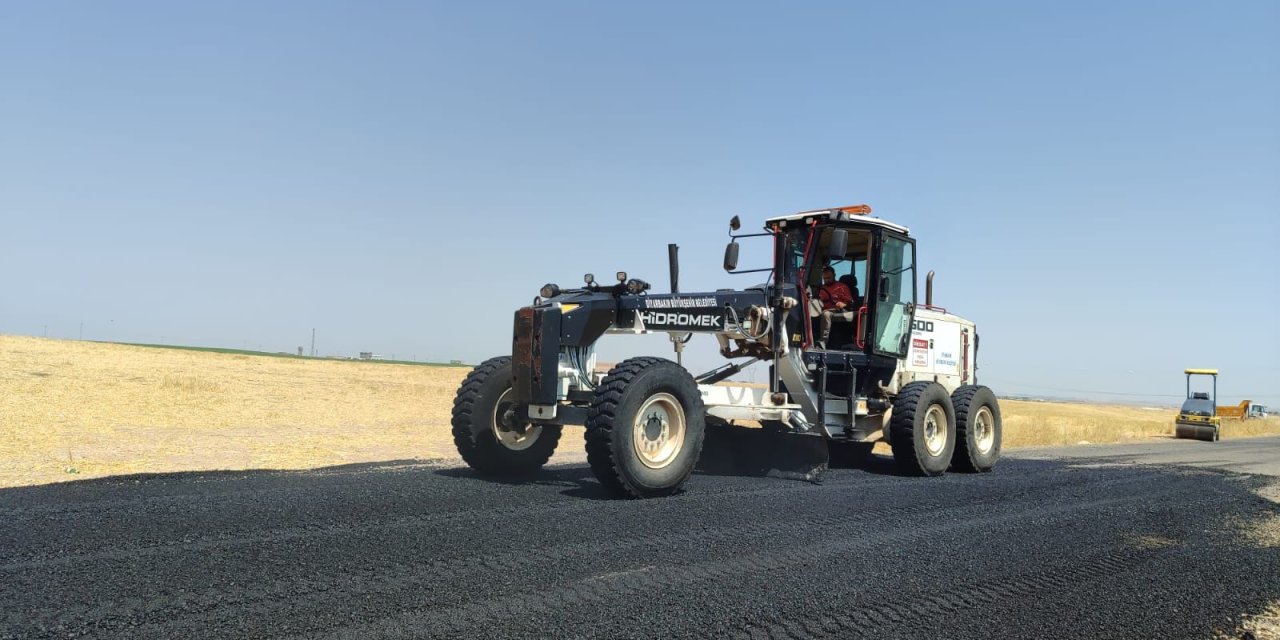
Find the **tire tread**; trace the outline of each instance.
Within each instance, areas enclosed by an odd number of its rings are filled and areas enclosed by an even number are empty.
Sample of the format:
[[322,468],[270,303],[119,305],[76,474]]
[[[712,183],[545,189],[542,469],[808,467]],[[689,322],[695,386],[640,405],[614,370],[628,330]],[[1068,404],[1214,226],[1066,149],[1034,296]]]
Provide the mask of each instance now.
[[[623,393],[636,378],[649,367],[663,363],[675,364],[662,358],[644,356],[627,359],[613,367],[598,386],[586,419],[585,444],[589,467],[607,491],[615,495],[633,498],[655,497],[673,493],[692,475],[693,465],[689,467],[688,471],[670,490],[662,491],[646,490],[629,481],[621,471],[613,453],[614,430],[618,425],[618,410],[623,400]],[[685,408],[688,415],[705,412],[700,395],[695,394],[691,406]],[[698,441],[691,444],[700,452],[705,434],[704,430],[698,433]]]
[[941,473],[933,473],[923,467],[917,456],[915,424],[918,410],[928,409],[920,406],[920,399],[927,391],[938,384],[930,381],[914,381],[902,387],[894,399],[892,415],[890,421],[891,448],[897,468],[905,474],[916,476],[941,475]]
[[[451,430],[456,449],[464,461],[476,471],[489,475],[522,475],[532,473],[543,467],[553,454],[561,436],[562,428],[558,425],[544,425],[538,441],[526,451],[514,452],[507,450],[495,440],[490,444],[478,441],[473,433],[475,405],[480,401],[483,387],[499,370],[510,365],[511,356],[499,356],[487,360],[476,366],[466,377],[456,393],[451,415]],[[517,452],[524,455],[509,455]]]
[[[990,392],[989,388],[981,385],[966,385],[959,388],[951,395],[956,417],[956,429],[957,433],[956,446],[952,460],[952,467],[957,470],[965,472],[977,473],[990,471],[994,464],[985,465],[976,459],[977,452],[969,450],[968,431],[970,412],[977,409],[971,405],[976,395],[984,390]],[[999,441],[995,444],[998,457]],[[994,417],[998,420],[999,415],[997,411]]]

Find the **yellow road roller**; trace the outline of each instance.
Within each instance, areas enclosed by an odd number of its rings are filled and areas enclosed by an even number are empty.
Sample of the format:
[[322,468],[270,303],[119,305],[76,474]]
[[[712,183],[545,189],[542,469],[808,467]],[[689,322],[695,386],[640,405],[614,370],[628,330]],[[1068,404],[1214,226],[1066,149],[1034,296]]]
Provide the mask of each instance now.
[[[1186,369],[1187,383],[1187,395],[1175,421],[1175,438],[1194,439],[1211,442],[1217,441],[1220,436],[1220,419],[1216,414],[1216,386],[1218,369]],[[1192,377],[1198,375],[1212,377],[1212,398],[1208,392],[1198,391],[1192,392]]]

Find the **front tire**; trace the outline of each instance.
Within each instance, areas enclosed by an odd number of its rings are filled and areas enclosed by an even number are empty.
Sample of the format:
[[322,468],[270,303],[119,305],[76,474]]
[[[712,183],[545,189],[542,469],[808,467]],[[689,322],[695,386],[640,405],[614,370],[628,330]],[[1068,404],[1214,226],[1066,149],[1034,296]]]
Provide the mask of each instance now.
[[951,399],[942,386],[935,382],[916,381],[905,385],[895,398],[890,422],[891,446],[897,468],[905,475],[928,476],[941,476],[950,465],[956,442],[955,414]]
[[702,449],[705,433],[705,409],[696,383],[688,371],[673,362],[659,358],[642,357],[628,359],[614,367],[598,386],[587,418],[585,438],[588,461],[595,477],[612,494],[619,497],[644,498],[667,496],[678,491],[691,475]]
[[452,416],[452,432],[457,450],[470,467],[483,474],[497,476],[516,476],[534,473],[544,465],[555,451],[563,428],[559,425],[532,425],[526,421],[510,424],[505,415],[513,406],[511,379],[511,357],[503,356],[489,359],[478,366],[466,377],[456,394]]
[[994,467],[1000,455],[1002,435],[1002,421],[999,407],[994,393],[986,386],[968,385],[958,388],[952,396],[956,419],[957,431],[956,446],[952,460],[952,468],[960,471],[971,472],[988,472]]

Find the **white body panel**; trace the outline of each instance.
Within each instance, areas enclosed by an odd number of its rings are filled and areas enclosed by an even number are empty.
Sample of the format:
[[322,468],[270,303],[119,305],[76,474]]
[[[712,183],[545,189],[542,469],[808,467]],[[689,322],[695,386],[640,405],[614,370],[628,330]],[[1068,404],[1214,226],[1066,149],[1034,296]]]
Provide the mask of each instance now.
[[912,329],[910,349],[905,360],[899,363],[898,387],[917,380],[936,381],[950,392],[965,384],[975,384],[975,354],[977,345],[975,324],[937,308],[921,308],[916,311],[914,324]]
[[793,404],[773,404],[768,388],[755,386],[715,384],[717,385],[698,385],[708,414],[727,420],[776,420],[786,423],[790,421],[792,412],[800,411],[801,406]]
[[[803,410],[799,404],[773,404],[768,389],[762,386],[717,384],[713,385],[698,385],[708,414],[726,420],[772,420],[795,425],[797,420],[803,422]],[[887,437],[885,431],[887,414],[869,415],[866,399],[856,401],[854,421],[856,425],[854,431],[860,434],[857,439],[866,442],[873,442]],[[847,409],[842,403],[834,402],[828,409],[827,416],[840,416],[837,420],[848,420]]]
[[801,222],[811,218],[816,218],[843,221],[847,222],[852,221],[878,226],[905,234],[909,234],[909,228],[880,218],[867,215],[852,215],[837,209],[822,209],[803,212],[791,215],[774,217],[766,219],[766,226],[780,223]]

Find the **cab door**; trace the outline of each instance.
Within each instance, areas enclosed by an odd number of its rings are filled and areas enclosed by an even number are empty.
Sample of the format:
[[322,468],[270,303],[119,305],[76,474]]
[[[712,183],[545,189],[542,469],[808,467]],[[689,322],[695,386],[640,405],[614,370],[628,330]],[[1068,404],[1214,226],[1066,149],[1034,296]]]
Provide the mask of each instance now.
[[914,240],[891,232],[882,232],[876,263],[872,311],[874,318],[871,328],[873,333],[870,337],[872,353],[900,359],[905,357],[910,347],[911,331],[916,299],[916,270]]

